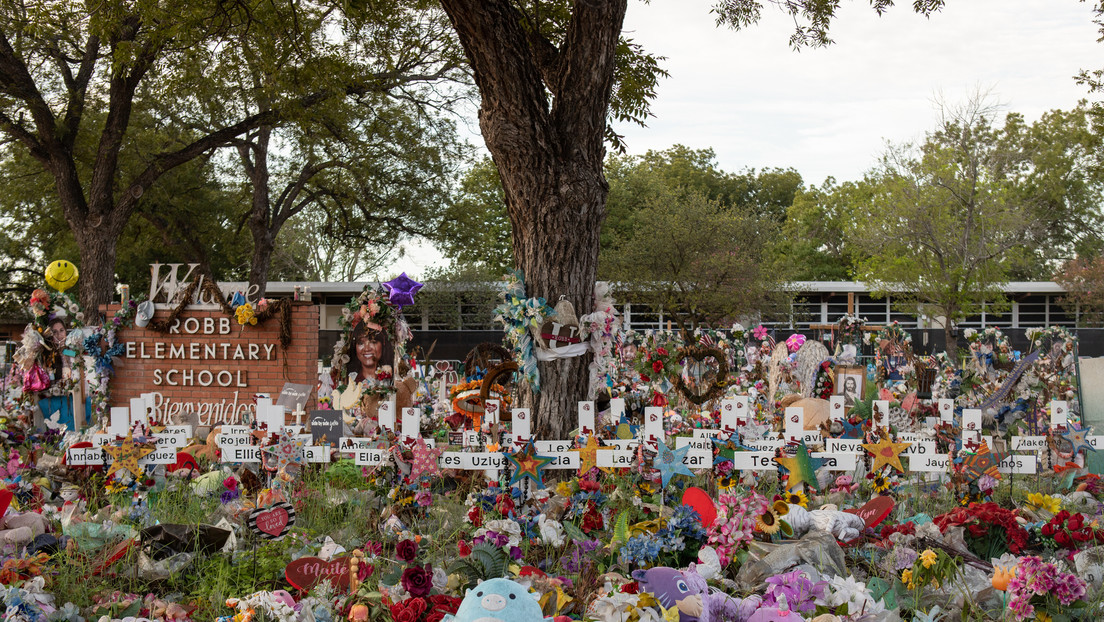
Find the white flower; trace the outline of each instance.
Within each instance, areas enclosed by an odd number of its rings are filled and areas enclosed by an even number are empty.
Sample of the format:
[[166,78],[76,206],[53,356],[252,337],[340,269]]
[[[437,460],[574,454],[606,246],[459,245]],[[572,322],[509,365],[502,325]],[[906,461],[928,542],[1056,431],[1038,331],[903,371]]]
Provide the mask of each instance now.
[[718,555],[713,547],[709,546],[705,546],[700,549],[698,553],[698,564],[691,564],[691,568],[699,573],[707,581],[720,576],[723,570]]
[[555,547],[561,547],[564,543],[564,534],[562,526],[559,522],[549,519],[542,513],[538,518],[539,529],[542,542],[549,544]]
[[972,339],[978,332],[972,328],[968,328],[963,331],[964,338],[968,339]]
[[622,622],[628,618],[629,611],[638,603],[639,598],[636,594],[616,593],[596,599],[588,608],[587,617],[598,622]]

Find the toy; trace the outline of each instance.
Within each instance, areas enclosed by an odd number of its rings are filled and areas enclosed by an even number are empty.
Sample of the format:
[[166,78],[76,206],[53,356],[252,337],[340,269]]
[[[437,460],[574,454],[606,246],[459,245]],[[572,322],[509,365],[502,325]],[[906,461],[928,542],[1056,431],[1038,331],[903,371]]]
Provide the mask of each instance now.
[[761,605],[762,598],[756,594],[743,599],[730,596],[717,590],[710,589],[705,579],[695,570],[680,571],[667,567],[658,567],[645,570],[637,570],[632,573],[633,578],[639,582],[641,591],[647,592],[653,595],[665,609],[678,609],[680,622],[718,622],[725,620],[740,622],[748,619]]
[[445,615],[442,622],[553,622],[553,618],[543,616],[538,601],[538,595],[530,592],[518,583],[507,579],[495,578],[481,583],[473,589],[469,589],[455,615]]
[[45,279],[48,285],[54,288],[60,292],[64,292],[76,284],[79,274],[77,267],[73,264],[64,260],[57,260],[48,265],[45,271]]

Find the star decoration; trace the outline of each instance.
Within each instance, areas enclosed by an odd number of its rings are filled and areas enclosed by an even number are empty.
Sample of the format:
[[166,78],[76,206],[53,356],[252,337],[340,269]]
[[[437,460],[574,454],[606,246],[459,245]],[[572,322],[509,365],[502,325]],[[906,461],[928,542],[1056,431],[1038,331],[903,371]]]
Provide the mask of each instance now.
[[808,486],[816,490],[820,490],[816,475],[816,469],[822,467],[827,460],[821,458],[812,458],[804,441],[798,446],[795,457],[780,457],[775,459],[780,466],[788,471],[789,475],[787,490],[792,489],[803,482]]
[[403,272],[400,276],[387,282],[381,284],[389,290],[389,302],[397,306],[401,309],[404,305],[412,305],[414,302],[413,297],[415,293],[423,287],[423,284],[415,281],[411,279]]
[[135,443],[130,431],[119,446],[106,445],[101,448],[114,458],[107,473],[108,476],[119,470],[126,470],[136,477],[141,477],[142,470],[137,461],[154,451],[154,447],[148,445]]
[[512,454],[506,454],[506,459],[516,468],[509,484],[514,485],[527,478],[536,483],[539,487],[543,487],[543,469],[556,459],[550,457],[537,455],[534,443],[531,438],[521,450]]
[[290,464],[302,464],[304,457],[304,441],[291,435],[279,435],[277,443],[263,448],[262,452],[276,458],[276,471],[282,471]]
[[843,431],[841,438],[850,439],[861,439],[864,433],[863,428],[865,421],[861,419],[857,424],[852,424],[848,418],[842,419]]
[[1058,436],[1064,440],[1070,443],[1072,447],[1072,456],[1075,458],[1082,450],[1095,452],[1097,450],[1088,442],[1087,437],[1092,428],[1079,428],[1075,429],[1071,426],[1067,431]]
[[[569,450],[578,453],[579,457],[579,467],[578,474],[583,475],[587,473],[592,469],[598,467],[597,460],[597,454],[600,448],[600,444],[596,435],[591,434],[589,437],[585,446]],[[609,469],[602,469],[607,471]]]
[[691,470],[682,462],[691,448],[690,444],[672,451],[660,438],[657,442],[658,446],[658,451],[653,461],[653,467],[661,473],[661,487],[665,488],[674,475],[694,476]]
[[726,438],[715,438],[711,439],[717,454],[714,460],[714,465],[727,461],[734,462],[734,455],[736,451],[744,451],[748,449],[742,442],[738,432],[734,431]]
[[440,472],[438,461],[439,457],[443,452],[445,448],[430,448],[420,436],[413,448],[413,458],[411,464],[411,469],[408,476],[410,483],[418,482],[421,478],[439,476]]
[[985,474],[997,479],[1001,478],[998,468],[1001,461],[1009,455],[1007,452],[992,452],[984,441],[980,446],[976,454],[970,454],[962,457],[964,472],[971,481],[978,480]]
[[888,465],[892,466],[900,472],[905,472],[900,459],[900,453],[909,447],[913,443],[903,442],[894,442],[889,439],[884,439],[876,443],[864,443],[863,447],[874,456],[875,460],[870,470],[874,472],[884,465]]

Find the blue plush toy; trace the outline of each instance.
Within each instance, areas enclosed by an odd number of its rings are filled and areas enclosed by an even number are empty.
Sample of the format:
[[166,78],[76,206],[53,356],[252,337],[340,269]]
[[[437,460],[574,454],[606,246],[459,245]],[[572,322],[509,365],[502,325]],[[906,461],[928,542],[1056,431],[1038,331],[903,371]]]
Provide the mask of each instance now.
[[442,622],[553,622],[553,618],[543,616],[538,601],[538,595],[530,592],[524,587],[511,580],[496,578],[481,583],[474,588],[468,590],[455,616],[445,615]]

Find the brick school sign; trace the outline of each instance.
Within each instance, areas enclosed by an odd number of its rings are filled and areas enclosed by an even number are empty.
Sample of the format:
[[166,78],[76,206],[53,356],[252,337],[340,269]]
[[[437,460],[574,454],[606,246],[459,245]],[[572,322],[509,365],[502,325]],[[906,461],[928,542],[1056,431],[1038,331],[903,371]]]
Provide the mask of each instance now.
[[[253,394],[266,393],[276,398],[286,382],[315,385],[318,379],[317,365],[319,320],[318,307],[308,303],[293,303],[291,309],[291,343],[285,353],[279,342],[280,320],[276,316],[263,323],[243,327],[220,310],[209,307],[187,308],[166,334],[146,328],[131,327],[118,332],[117,341],[126,345],[125,355],[120,360],[110,386],[110,400],[112,406],[129,406],[129,399],[153,392],[158,416],[163,419],[189,412],[198,414],[200,425],[241,424],[253,418]],[[169,311],[159,309],[155,319],[167,318]],[[108,311],[109,317],[118,307],[114,304]]]

